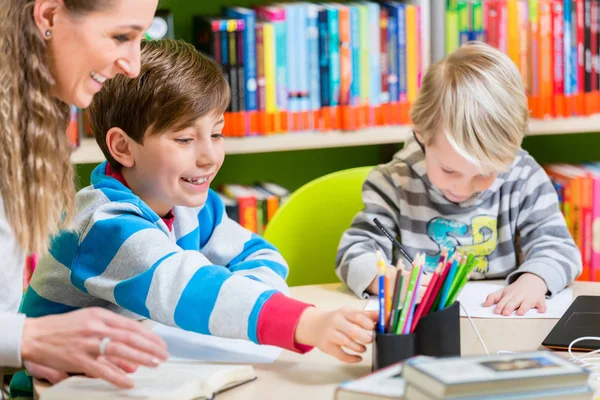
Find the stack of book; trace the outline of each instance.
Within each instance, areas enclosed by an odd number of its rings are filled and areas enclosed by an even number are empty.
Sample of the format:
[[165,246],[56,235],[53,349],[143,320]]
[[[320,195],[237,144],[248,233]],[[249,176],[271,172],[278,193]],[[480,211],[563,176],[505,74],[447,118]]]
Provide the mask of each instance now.
[[408,360],[404,365],[403,376],[406,382],[405,398],[411,400],[458,399],[512,399],[551,399],[588,400],[592,398],[593,391],[588,385],[590,371],[556,354],[545,351],[525,353],[515,353],[489,356],[457,357],[436,359],[419,357]]

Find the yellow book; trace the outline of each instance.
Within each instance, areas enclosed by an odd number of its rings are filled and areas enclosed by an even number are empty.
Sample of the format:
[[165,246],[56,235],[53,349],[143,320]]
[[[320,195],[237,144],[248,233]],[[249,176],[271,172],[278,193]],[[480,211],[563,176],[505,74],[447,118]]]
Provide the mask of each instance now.
[[275,113],[277,110],[276,95],[275,72],[275,41],[274,28],[272,23],[263,22],[264,54],[265,93],[265,109],[267,113]]
[[406,41],[407,63],[407,95],[408,103],[412,104],[416,99],[418,91],[418,56],[419,58],[418,49],[417,26],[417,8],[413,5],[406,5]]
[[516,66],[520,68],[520,42],[519,33],[520,29],[519,25],[519,9],[518,0],[507,0],[508,24],[508,33],[507,52],[509,56]]

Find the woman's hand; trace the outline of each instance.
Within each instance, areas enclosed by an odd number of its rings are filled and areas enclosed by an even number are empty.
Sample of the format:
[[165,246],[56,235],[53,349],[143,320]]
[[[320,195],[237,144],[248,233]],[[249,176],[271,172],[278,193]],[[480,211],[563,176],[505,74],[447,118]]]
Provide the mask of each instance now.
[[[26,319],[23,334],[21,350],[22,357],[26,365],[31,365],[41,377],[53,380],[65,377],[55,371],[83,373],[89,376],[103,379],[120,387],[127,388],[133,387],[133,382],[125,373],[135,371],[138,365],[155,367],[168,358],[166,343],[161,338],[147,330],[137,322],[104,309],[96,308],[87,308],[65,314]],[[110,338],[104,353],[100,355],[100,343],[104,337]]]

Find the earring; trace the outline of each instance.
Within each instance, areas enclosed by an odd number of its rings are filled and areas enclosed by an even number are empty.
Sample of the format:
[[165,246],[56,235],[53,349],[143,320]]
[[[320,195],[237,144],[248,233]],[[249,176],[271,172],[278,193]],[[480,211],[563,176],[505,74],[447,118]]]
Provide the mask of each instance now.
[[46,38],[50,38],[52,34],[51,30],[49,29],[45,31],[45,36]]

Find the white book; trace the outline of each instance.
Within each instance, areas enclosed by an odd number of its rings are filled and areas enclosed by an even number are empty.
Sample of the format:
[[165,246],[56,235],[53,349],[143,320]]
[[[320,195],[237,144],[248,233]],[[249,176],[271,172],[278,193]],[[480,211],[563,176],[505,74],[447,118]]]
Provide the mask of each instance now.
[[253,380],[257,377],[252,366],[246,365],[231,365],[184,363],[165,363],[155,369],[141,367],[135,372],[129,375],[135,383],[135,389],[120,389],[111,384],[99,379],[80,376],[71,377],[41,392],[40,400],[74,400],[84,399],[88,400],[131,399],[139,400],[150,399],[175,400],[212,399],[217,393]]
[[398,363],[369,374],[363,377],[343,383],[336,389],[335,396],[335,400],[351,400],[402,399],[404,395],[405,385],[404,379],[401,378],[402,364]]

